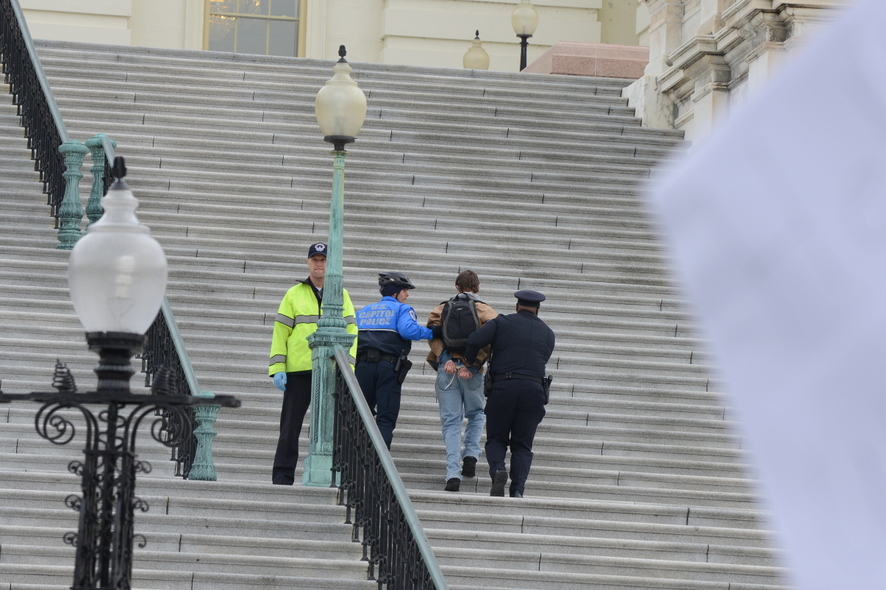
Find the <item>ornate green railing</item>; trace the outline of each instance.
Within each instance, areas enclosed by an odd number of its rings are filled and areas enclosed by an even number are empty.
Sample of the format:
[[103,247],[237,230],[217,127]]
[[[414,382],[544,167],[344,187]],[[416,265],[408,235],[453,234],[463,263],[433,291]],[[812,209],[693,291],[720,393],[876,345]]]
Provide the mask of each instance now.
[[83,143],[75,139],[69,139],[58,149],[64,155],[65,169],[64,176],[66,187],[56,218],[56,226],[58,230],[58,240],[57,249],[71,250],[82,235],[80,227],[84,214],[84,210],[81,200],[79,182],[83,175],[80,170],[87,154],[91,155],[92,165],[91,170],[92,186],[85,210],[90,225],[101,217],[103,211],[101,200],[113,180],[110,172],[115,156],[116,142],[104,134],[97,134]]
[[[18,0],[0,0],[0,62],[24,128],[31,153],[59,231],[57,248],[70,250],[83,233],[80,228],[84,213],[79,190],[80,169],[87,154],[92,156],[92,186],[85,210],[90,223],[97,221],[103,213],[100,201],[110,184],[110,164],[114,161],[116,143],[104,134],[98,134],[83,143],[69,136],[34,47]],[[146,376],[146,386],[150,387],[155,376],[164,368],[169,372],[177,392],[206,397],[214,394],[201,391],[168,302],[164,299],[163,307],[146,335],[146,343],[142,356],[142,368]],[[176,465],[176,474],[189,479],[216,480],[216,475],[212,459],[211,441],[216,434],[212,426],[220,406],[210,405],[198,409],[190,408],[195,434],[171,452]],[[176,432],[167,432],[168,440],[176,440]]]
[[370,563],[369,578],[377,580],[379,590],[448,590],[448,586],[388,450],[349,363],[348,353],[343,347],[335,346],[336,372],[332,482],[338,482],[340,503],[348,507],[346,522],[353,525],[353,540],[363,544],[363,559]]

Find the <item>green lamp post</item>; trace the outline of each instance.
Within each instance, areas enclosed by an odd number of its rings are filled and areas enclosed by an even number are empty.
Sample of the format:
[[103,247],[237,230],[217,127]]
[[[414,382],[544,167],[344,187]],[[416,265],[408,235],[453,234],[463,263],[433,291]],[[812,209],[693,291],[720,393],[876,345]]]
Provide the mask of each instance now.
[[365,95],[350,77],[351,68],[345,59],[346,49],[342,44],[339,50],[340,59],[333,68],[334,75],[318,93],[315,104],[317,120],[325,141],[332,143],[334,160],[327,257],[327,269],[325,277],[322,309],[317,331],[308,338],[312,353],[312,381],[310,439],[309,453],[305,461],[303,484],[310,486],[334,486],[332,478],[333,425],[335,372],[334,347],[338,345],[348,349],[353,341],[353,335],[347,333],[343,310],[343,189],[346,144],[354,142],[366,116],[367,104]]

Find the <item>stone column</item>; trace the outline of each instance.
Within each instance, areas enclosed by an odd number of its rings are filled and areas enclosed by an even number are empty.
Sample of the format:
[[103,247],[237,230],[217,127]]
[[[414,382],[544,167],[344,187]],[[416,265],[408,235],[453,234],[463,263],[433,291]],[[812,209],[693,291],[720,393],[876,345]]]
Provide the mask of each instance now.
[[644,126],[662,128],[674,128],[674,103],[669,97],[659,92],[657,85],[657,77],[668,68],[669,54],[682,45],[683,0],[642,0],[649,12],[650,21],[648,37],[650,49],[649,62],[645,69],[644,76],[624,89],[623,95],[629,99],[629,105],[635,108],[637,116],[642,118]]
[[645,72],[647,76],[658,76],[669,67],[669,55],[683,44],[683,35],[682,31],[684,10],[684,0],[645,0],[650,14],[649,38],[650,44],[650,59]]
[[725,6],[725,0],[701,0],[699,14],[700,24],[696,35],[711,35],[722,29],[725,24],[722,13]]
[[693,147],[701,143],[711,132],[720,118],[728,112],[730,99],[729,94],[729,85],[732,75],[731,68],[722,55],[713,54],[706,56],[699,61],[694,68],[695,89],[691,98],[693,104],[692,113],[692,135]]

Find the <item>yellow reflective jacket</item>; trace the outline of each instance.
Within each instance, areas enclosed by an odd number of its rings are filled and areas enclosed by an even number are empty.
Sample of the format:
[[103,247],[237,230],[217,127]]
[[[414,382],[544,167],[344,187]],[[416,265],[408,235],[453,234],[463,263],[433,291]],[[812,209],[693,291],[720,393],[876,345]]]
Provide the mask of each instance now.
[[[307,337],[317,330],[317,325],[321,312],[321,307],[311,283],[307,279],[288,290],[280,303],[274,325],[270,354],[269,376],[282,371],[289,372],[312,370],[311,350],[308,345]],[[347,333],[357,336],[357,327],[354,307],[346,290],[343,292],[343,316],[347,322]],[[355,338],[349,352],[352,362],[356,357],[357,338]]]

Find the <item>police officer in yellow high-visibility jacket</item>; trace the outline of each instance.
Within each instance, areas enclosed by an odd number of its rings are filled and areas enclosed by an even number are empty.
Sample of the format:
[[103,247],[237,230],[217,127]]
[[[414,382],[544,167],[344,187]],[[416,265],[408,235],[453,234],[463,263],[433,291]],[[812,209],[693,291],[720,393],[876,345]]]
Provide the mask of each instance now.
[[[272,478],[273,484],[292,485],[298,458],[298,442],[304,418],[310,403],[312,359],[307,337],[317,330],[317,323],[321,314],[322,297],[326,267],[326,244],[319,242],[310,246],[307,261],[309,277],[288,290],[279,306],[274,327],[270,355],[269,375],[273,377],[275,386],[284,392],[280,423],[280,433],[273,466]],[[343,316],[347,322],[347,332],[356,336],[357,328],[354,308],[346,289],[343,294]],[[356,337],[349,353],[353,360],[356,356]]]

